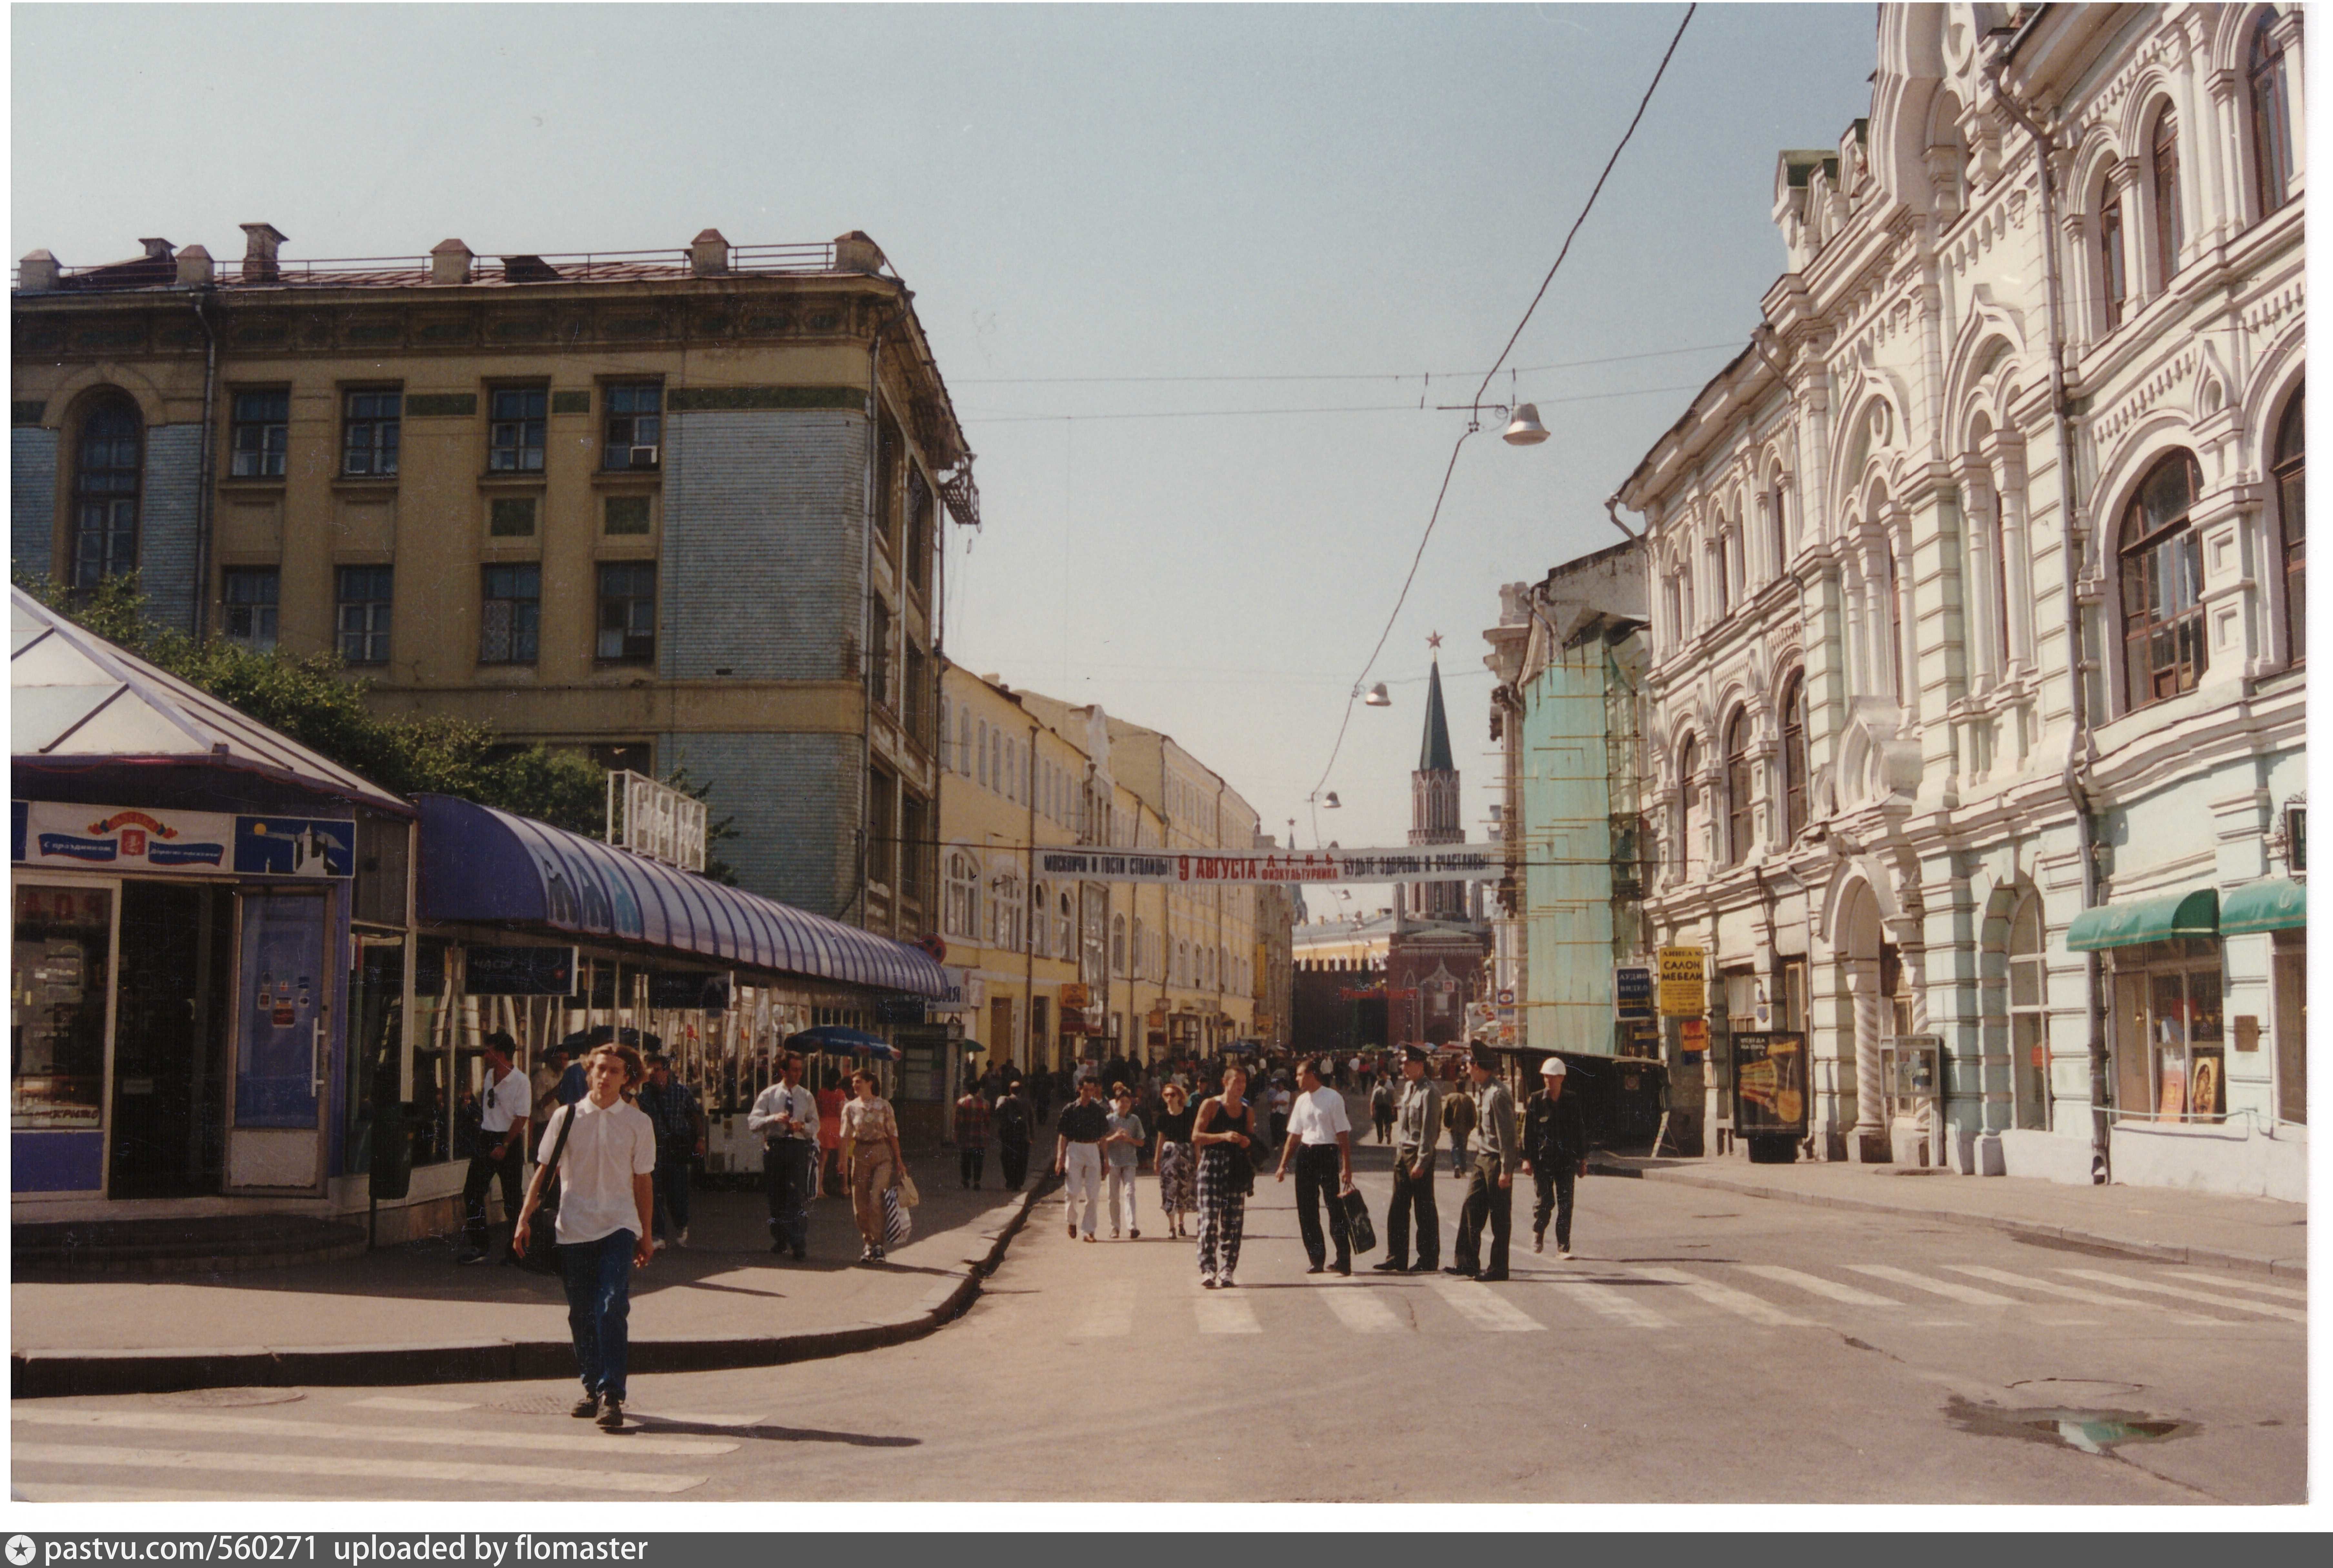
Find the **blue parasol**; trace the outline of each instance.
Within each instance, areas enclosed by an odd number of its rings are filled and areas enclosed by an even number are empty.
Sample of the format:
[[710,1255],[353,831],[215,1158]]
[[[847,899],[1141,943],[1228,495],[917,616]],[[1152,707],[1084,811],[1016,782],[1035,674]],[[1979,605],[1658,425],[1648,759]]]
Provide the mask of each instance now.
[[797,1033],[789,1039],[789,1045],[826,1054],[867,1056],[881,1060],[897,1060],[898,1053],[892,1045],[874,1035],[840,1025],[823,1025]]

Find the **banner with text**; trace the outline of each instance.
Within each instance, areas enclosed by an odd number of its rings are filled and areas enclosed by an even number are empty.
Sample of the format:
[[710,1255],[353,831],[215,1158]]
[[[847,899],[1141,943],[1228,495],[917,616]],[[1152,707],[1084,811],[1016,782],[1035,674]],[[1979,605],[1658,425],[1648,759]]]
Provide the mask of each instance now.
[[1382,849],[1300,851],[1273,849],[1246,851],[1205,851],[1040,850],[1034,854],[1040,876],[1107,882],[1252,885],[1462,880],[1499,877],[1505,871],[1503,851],[1498,846],[1456,844]]

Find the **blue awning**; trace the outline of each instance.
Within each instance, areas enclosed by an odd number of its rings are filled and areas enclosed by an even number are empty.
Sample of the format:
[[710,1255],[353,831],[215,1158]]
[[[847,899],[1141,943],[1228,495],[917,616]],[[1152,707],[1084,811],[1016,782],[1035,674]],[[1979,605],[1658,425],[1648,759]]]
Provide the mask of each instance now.
[[419,795],[421,852],[418,904],[421,919],[439,922],[523,924],[642,945],[744,967],[943,998],[950,989],[942,967],[923,950],[684,871],[571,832],[447,795]]

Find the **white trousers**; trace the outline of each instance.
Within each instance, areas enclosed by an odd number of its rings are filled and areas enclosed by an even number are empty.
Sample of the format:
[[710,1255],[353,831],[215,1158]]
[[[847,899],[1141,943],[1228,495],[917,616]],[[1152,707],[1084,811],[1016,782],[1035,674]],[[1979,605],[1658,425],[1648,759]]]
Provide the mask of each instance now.
[[1064,1191],[1069,1228],[1079,1230],[1082,1210],[1082,1233],[1090,1237],[1096,1233],[1098,1212],[1101,1199],[1102,1155],[1098,1144],[1070,1143],[1064,1157],[1065,1183]]
[[1108,1166],[1105,1179],[1105,1195],[1113,1238],[1120,1236],[1121,1222],[1127,1231],[1138,1230],[1136,1204],[1138,1167],[1131,1165],[1112,1165]]

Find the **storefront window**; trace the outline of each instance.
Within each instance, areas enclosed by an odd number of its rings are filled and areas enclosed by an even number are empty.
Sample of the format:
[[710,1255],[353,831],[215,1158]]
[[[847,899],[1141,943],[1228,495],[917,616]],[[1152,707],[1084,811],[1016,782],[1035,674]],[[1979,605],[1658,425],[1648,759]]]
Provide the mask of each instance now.
[[2049,1126],[2050,1100],[2045,1005],[2046,977],[2040,899],[2030,892],[2020,904],[2011,923],[2009,950],[2009,988],[2015,1125],[2021,1129],[2046,1130]]
[[370,1140],[378,1107],[398,1101],[405,944],[404,937],[360,931],[356,936],[359,959],[350,976],[348,1009],[349,1034],[344,1091],[344,1174],[369,1170],[371,1158]]
[[12,1125],[17,1129],[97,1128],[101,1126],[114,896],[110,890],[20,883],[15,889],[12,1014]]
[[2305,931],[2275,932],[2272,957],[2277,1117],[2282,1121],[2303,1124],[2307,1121],[2306,1061],[2307,1030],[2307,947]]
[[2120,1113],[2127,1118],[2168,1121],[2218,1121],[2226,1113],[2221,959],[2216,941],[2185,938],[2116,951],[2117,1082]]
[[440,939],[424,938],[418,947],[416,964],[413,1079],[411,1099],[413,1160],[416,1167],[446,1162],[452,1158],[449,1111],[451,1029],[456,1010],[451,987],[453,948]]

